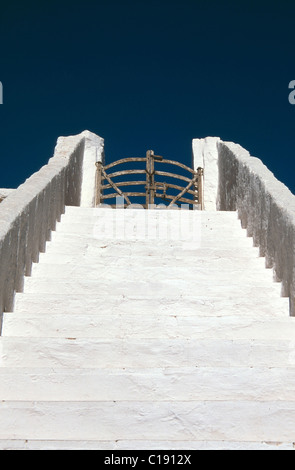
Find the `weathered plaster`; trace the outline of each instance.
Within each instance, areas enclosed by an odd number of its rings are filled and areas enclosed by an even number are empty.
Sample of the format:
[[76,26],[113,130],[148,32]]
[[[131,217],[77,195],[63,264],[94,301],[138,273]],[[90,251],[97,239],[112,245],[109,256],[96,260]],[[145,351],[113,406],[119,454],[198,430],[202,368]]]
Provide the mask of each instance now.
[[[27,446],[42,445],[58,449],[66,445],[78,449],[89,439],[96,446],[116,444],[118,450],[123,447],[122,440],[129,441],[130,448],[162,448],[165,441],[168,448],[179,448],[179,440],[186,441],[186,448],[199,447],[220,447],[227,441],[227,448],[242,447],[246,440],[258,449],[265,448],[265,440],[273,449],[285,442],[294,442],[295,405],[294,401],[295,371],[294,337],[295,319],[288,317],[288,298],[280,298],[280,284],[273,282],[271,270],[265,269],[263,260],[242,228],[235,211],[152,211],[72,207],[67,207],[38,263],[34,264],[31,277],[26,277],[24,292],[16,294],[14,312],[5,312],[0,348],[0,448],[16,446],[16,440],[27,440]],[[173,240],[165,236],[179,225],[188,228],[192,220],[201,226],[201,243],[197,248],[195,241],[178,235]],[[159,220],[169,228],[155,236],[143,237],[143,226],[159,228]],[[111,228],[115,217],[120,229],[120,237]]]
[[1,202],[11,194],[14,190],[15,189],[1,188],[0,189],[0,202]]
[[193,139],[192,145],[193,147],[193,166],[196,170],[199,166],[204,169],[204,192],[203,196],[204,200],[204,210],[217,210],[216,208],[218,184],[218,158],[217,143],[221,140],[217,137],[207,137],[204,139]]
[[294,300],[295,290],[295,197],[285,185],[276,179],[272,172],[257,158],[251,156],[248,151],[237,144],[230,142],[224,142],[217,138],[209,137],[205,139],[193,139],[193,159],[194,167],[203,166],[204,170],[204,196],[205,210],[237,211],[243,227],[247,229],[248,236],[253,237],[254,245],[259,247],[261,257],[265,255],[267,267],[273,267],[275,280],[282,281],[282,295],[290,298],[290,314],[295,316],[295,304]]
[[[95,169],[95,159],[93,163],[93,167],[88,173],[87,166],[90,160],[90,154],[95,153],[93,149],[98,148],[97,155],[99,159],[103,153],[103,140],[88,131],[84,131],[80,135],[59,138],[53,156],[45,166],[35,173],[2,201],[0,209],[0,312],[11,311],[13,306],[14,292],[22,292],[24,275],[30,275],[32,262],[38,261],[39,253],[44,251],[46,241],[50,239],[50,232],[55,229],[55,225],[64,211],[65,205],[79,206],[82,200],[85,206],[87,201],[91,204],[87,188],[87,182],[91,175],[92,180]],[[84,153],[86,157],[86,163],[84,163]],[[94,189],[92,181],[92,190]]]
[[273,267],[276,280],[282,281],[282,296],[290,296],[290,311],[293,316],[295,312],[294,296],[295,292],[295,197],[285,185],[276,179],[272,172],[257,158],[251,157],[249,153],[239,145],[228,142],[221,142],[217,144],[219,157],[218,194],[217,210],[237,210],[243,227],[247,229],[248,235],[253,237],[254,245],[259,247],[261,256],[266,256],[266,267]]
[[88,131],[84,131],[85,141],[85,145],[83,163],[83,173],[81,193],[81,198],[80,207],[94,207],[95,201],[95,194],[96,168],[95,163],[98,161],[102,161],[104,164],[104,140],[100,137]]

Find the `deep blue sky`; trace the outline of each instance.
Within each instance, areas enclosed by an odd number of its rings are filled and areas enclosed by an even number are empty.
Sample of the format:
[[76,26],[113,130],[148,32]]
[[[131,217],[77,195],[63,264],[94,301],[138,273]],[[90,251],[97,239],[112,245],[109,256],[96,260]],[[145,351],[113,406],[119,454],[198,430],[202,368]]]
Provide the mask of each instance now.
[[0,1],[0,80],[3,85],[4,102],[0,107],[0,187],[16,187],[48,161],[52,154],[58,136],[76,134],[87,129],[105,138],[106,158],[109,162],[121,157],[145,155],[146,149],[191,164],[191,139],[218,135],[221,139],[237,142],[259,158],[295,193],[294,163],[295,153],[295,106],[288,102],[288,83],[295,78],[295,1],[237,1],[161,0],[137,1],[127,0],[15,1]]

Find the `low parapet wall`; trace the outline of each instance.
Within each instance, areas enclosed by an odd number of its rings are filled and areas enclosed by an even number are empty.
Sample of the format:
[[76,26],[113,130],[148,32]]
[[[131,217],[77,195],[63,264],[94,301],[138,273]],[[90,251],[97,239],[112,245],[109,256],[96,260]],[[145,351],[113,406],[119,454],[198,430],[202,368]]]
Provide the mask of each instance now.
[[45,250],[46,241],[50,240],[51,231],[55,229],[56,223],[64,211],[65,205],[84,206],[89,207],[93,206],[95,185],[95,162],[104,159],[103,146],[103,139],[88,131],[84,131],[80,135],[59,138],[55,150],[54,155],[45,166],[35,173],[15,190],[0,204],[0,315],[5,311],[13,311],[14,292],[22,292],[23,288],[24,275],[30,275],[32,262],[38,262],[39,254]]
[[15,190],[13,189],[0,188],[0,202],[1,202],[7,197]]
[[[260,159],[250,156],[249,152],[236,143],[224,142],[217,137],[210,137],[205,139],[194,139],[193,144],[193,156],[195,165],[204,165],[204,188],[205,210],[237,210],[243,228],[247,229],[248,236],[252,236],[254,245],[259,247],[261,256],[265,256],[267,268],[273,268],[275,280],[282,282],[282,295],[290,298],[290,314],[295,316],[295,304],[294,300],[295,290],[295,197],[285,185],[276,179],[272,172],[264,165]],[[209,170],[206,176],[206,166]]]

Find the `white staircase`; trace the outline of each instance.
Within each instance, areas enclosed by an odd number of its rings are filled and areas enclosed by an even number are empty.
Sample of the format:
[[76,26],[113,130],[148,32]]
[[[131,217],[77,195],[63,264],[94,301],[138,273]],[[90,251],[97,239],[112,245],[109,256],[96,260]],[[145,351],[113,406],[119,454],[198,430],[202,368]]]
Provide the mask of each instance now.
[[265,269],[264,262],[240,225],[236,212],[156,211],[97,209],[68,207],[38,264],[33,265],[32,277],[26,278],[24,292],[16,295],[14,312],[4,314],[1,339],[0,388],[0,449],[292,449],[295,438],[295,320],[288,315],[288,299],[280,297],[280,284],[272,281],[272,270]]

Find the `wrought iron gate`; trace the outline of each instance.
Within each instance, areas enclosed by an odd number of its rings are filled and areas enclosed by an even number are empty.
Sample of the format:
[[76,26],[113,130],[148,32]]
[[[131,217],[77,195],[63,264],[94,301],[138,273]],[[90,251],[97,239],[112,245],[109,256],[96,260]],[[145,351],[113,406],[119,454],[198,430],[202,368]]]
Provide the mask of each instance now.
[[[203,191],[203,169],[199,167],[196,171],[181,163],[173,160],[168,160],[159,155],[155,155],[153,150],[146,151],[146,157],[133,157],[121,159],[104,166],[101,161],[96,163],[97,168],[96,175],[96,207],[108,200],[120,196],[124,199],[124,208],[132,204],[130,198],[143,198],[142,206],[146,208],[153,207],[156,197],[162,201],[166,200],[170,203],[166,206],[169,208],[180,203],[188,204],[192,207],[197,205],[199,209],[203,209],[203,199],[202,195]],[[189,176],[158,170],[154,166],[160,163],[177,166],[189,173]],[[117,166],[131,162],[145,162],[145,168],[131,169],[126,169],[119,171],[111,172],[107,171]],[[138,174],[145,174],[145,180],[141,180],[117,181],[116,178],[128,175],[136,175]],[[132,186],[144,186],[145,191],[140,192],[128,191],[123,191],[119,188]],[[155,176],[167,177],[165,181],[156,181]],[[175,184],[167,181],[167,179],[177,179],[181,183]],[[116,192],[104,192],[107,190],[113,190]],[[169,194],[169,190],[173,190],[174,194]],[[188,183],[183,187],[183,182]]]

